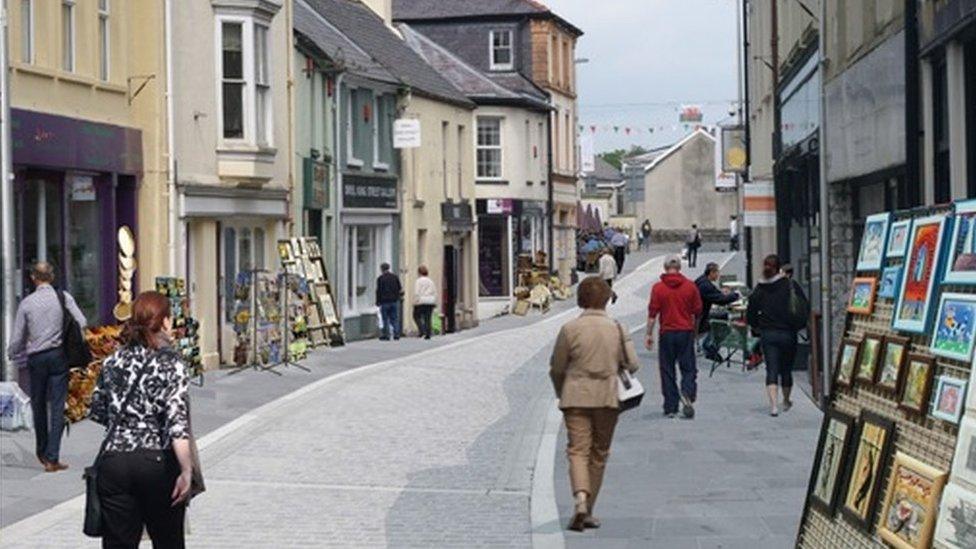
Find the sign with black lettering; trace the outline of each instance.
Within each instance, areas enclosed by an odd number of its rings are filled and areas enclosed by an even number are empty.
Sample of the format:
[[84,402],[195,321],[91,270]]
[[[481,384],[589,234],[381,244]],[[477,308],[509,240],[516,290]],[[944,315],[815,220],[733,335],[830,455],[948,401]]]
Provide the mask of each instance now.
[[343,191],[343,207],[347,208],[370,209],[396,209],[398,205],[397,194],[397,178],[345,174],[342,181]]

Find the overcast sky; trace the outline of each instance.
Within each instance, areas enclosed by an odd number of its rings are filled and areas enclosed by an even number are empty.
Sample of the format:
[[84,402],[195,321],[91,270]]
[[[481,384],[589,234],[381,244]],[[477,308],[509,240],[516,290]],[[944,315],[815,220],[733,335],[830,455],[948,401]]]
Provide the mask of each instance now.
[[639,144],[645,146],[670,145],[688,132],[677,120],[680,104],[697,104],[703,108],[706,123],[713,123],[728,116],[729,102],[737,97],[736,56],[736,0],[544,0],[554,11],[583,30],[585,34],[578,42],[576,56],[590,61],[578,66],[580,121],[586,133],[591,133],[591,126],[598,126],[594,135],[597,152]]

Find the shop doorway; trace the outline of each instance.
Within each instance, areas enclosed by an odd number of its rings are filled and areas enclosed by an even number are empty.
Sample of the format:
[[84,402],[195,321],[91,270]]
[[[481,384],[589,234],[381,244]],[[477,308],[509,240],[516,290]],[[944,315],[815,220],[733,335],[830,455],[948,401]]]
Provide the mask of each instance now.
[[455,246],[444,246],[444,262],[443,299],[444,329],[445,333],[453,333],[457,331],[456,318],[458,289],[459,285],[458,276],[460,272],[459,265],[460,254]]
[[235,337],[233,326],[233,316],[236,308],[235,297],[235,285],[239,275],[257,269],[266,269],[266,227],[256,224],[237,221],[219,223],[219,271],[221,280],[218,305],[221,319],[221,329],[218,337],[221,362],[226,363],[232,362]]

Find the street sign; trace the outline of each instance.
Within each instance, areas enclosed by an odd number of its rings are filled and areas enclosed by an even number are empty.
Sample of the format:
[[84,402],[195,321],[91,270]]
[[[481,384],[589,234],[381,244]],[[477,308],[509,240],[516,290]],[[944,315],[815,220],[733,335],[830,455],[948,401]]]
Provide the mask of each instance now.
[[398,149],[411,148],[417,148],[421,147],[421,123],[419,119],[397,119],[394,123],[394,148]]
[[744,192],[744,223],[746,227],[776,227],[776,218],[774,184],[770,181],[755,181],[743,184]]

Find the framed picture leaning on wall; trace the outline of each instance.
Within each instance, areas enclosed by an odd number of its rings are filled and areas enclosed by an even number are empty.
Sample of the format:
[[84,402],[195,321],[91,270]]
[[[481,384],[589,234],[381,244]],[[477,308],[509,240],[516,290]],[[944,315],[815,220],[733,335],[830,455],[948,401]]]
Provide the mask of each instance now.
[[928,333],[933,292],[944,255],[943,250],[943,238],[948,221],[946,215],[934,215],[914,220],[910,234],[909,250],[897,298],[892,324],[895,330],[916,333]]

